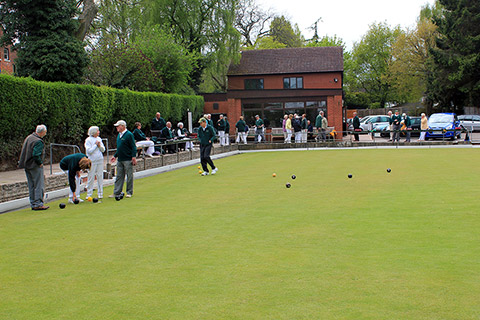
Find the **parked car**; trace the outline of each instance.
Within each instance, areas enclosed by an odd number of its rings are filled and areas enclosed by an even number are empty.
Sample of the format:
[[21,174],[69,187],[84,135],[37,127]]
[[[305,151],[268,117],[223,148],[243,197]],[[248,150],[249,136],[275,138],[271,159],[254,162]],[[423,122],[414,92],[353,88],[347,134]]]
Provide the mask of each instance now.
[[368,116],[368,119],[360,123],[360,128],[361,126],[362,131],[369,131],[371,127],[371,130],[381,131],[384,127],[389,125],[389,117],[386,115],[371,115],[373,116]]
[[455,132],[450,130],[454,129],[461,130],[460,124],[455,113],[434,113],[429,117],[428,122],[428,130],[425,137],[426,140],[433,139],[449,139],[453,140],[460,137],[461,131]]
[[470,131],[480,131],[480,115],[461,115],[457,117],[460,122],[460,125],[466,129]]

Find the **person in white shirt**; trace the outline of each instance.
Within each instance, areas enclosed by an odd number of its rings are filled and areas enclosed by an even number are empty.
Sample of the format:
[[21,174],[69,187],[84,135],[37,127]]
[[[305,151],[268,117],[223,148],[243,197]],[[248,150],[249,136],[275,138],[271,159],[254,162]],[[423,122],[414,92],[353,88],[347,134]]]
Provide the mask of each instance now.
[[[177,125],[178,129],[177,130],[177,137],[180,139],[188,139],[188,131],[185,127],[184,129],[184,124],[181,122],[180,121]],[[185,150],[192,149],[193,149],[193,142],[191,141],[186,141],[185,146]]]
[[98,198],[103,198],[103,171],[104,161],[103,152],[105,151],[105,147],[102,140],[99,136],[100,132],[98,126],[91,126],[88,131],[89,136],[85,141],[85,148],[87,157],[91,160],[92,164],[88,174],[87,187],[87,198],[93,196],[93,189],[95,176],[97,180],[98,189],[97,194]]

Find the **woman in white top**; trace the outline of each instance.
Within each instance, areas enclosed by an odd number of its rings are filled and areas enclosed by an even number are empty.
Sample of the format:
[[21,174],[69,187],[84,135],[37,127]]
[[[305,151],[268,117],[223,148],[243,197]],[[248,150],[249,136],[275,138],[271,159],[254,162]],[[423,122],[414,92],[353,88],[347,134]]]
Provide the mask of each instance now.
[[[177,137],[180,139],[188,139],[188,130],[184,128],[184,126],[182,122],[179,122],[177,125],[178,128],[177,133]],[[191,141],[186,141],[185,149],[187,150],[189,149],[193,149],[193,142]]]
[[87,184],[87,198],[92,196],[93,192],[93,188],[95,177],[97,178],[98,189],[97,194],[99,199],[103,198],[103,171],[104,161],[103,152],[105,151],[105,147],[99,135],[100,132],[98,126],[93,126],[89,128],[88,133],[89,137],[85,141],[85,146],[86,154],[92,162],[91,169],[89,170]]

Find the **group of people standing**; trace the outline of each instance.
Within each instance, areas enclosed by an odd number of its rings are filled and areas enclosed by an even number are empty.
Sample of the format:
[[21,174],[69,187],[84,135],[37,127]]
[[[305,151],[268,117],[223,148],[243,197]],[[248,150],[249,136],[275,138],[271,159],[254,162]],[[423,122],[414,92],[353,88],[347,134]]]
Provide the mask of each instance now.
[[[310,121],[306,118],[306,114],[302,114],[302,116],[295,114],[288,114],[290,115],[285,115],[282,123],[282,127],[284,134],[284,143],[291,143],[293,134],[295,138],[295,143],[307,143],[308,133],[313,131]],[[328,119],[324,116],[324,112],[320,111],[315,120],[315,126],[317,129],[317,135],[315,139],[317,142],[322,141],[326,141],[326,134],[328,126]]]
[[[404,112],[401,116],[398,109],[394,111],[396,112],[388,111],[389,124],[390,138],[388,141],[396,142],[400,142],[400,132],[405,131],[406,138],[405,142],[411,142],[411,138],[412,122],[410,117]],[[352,122],[354,130],[354,140],[359,142],[359,136],[358,132],[362,131],[360,127],[360,120],[356,112],[354,112]],[[428,129],[428,119],[424,113],[421,114],[421,122],[420,127],[421,131],[419,141],[425,140],[426,131],[424,131]],[[373,129],[371,127],[370,131]]]

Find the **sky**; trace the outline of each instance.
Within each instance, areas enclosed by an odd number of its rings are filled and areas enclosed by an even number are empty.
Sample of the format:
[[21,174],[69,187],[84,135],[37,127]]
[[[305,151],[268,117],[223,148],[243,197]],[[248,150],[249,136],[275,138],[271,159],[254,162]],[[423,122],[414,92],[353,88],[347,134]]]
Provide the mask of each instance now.
[[386,22],[392,27],[399,25],[403,28],[414,27],[422,6],[426,4],[433,4],[435,0],[322,0],[257,0],[257,3],[265,9],[272,8],[276,13],[285,15],[294,24],[298,24],[300,30],[307,40],[313,36],[313,31],[309,29],[318,18],[323,19],[318,24],[318,33],[320,38],[326,35],[332,37],[336,35],[344,41],[348,50],[352,49],[354,42],[359,42],[364,34],[368,31],[369,27],[372,23]]

